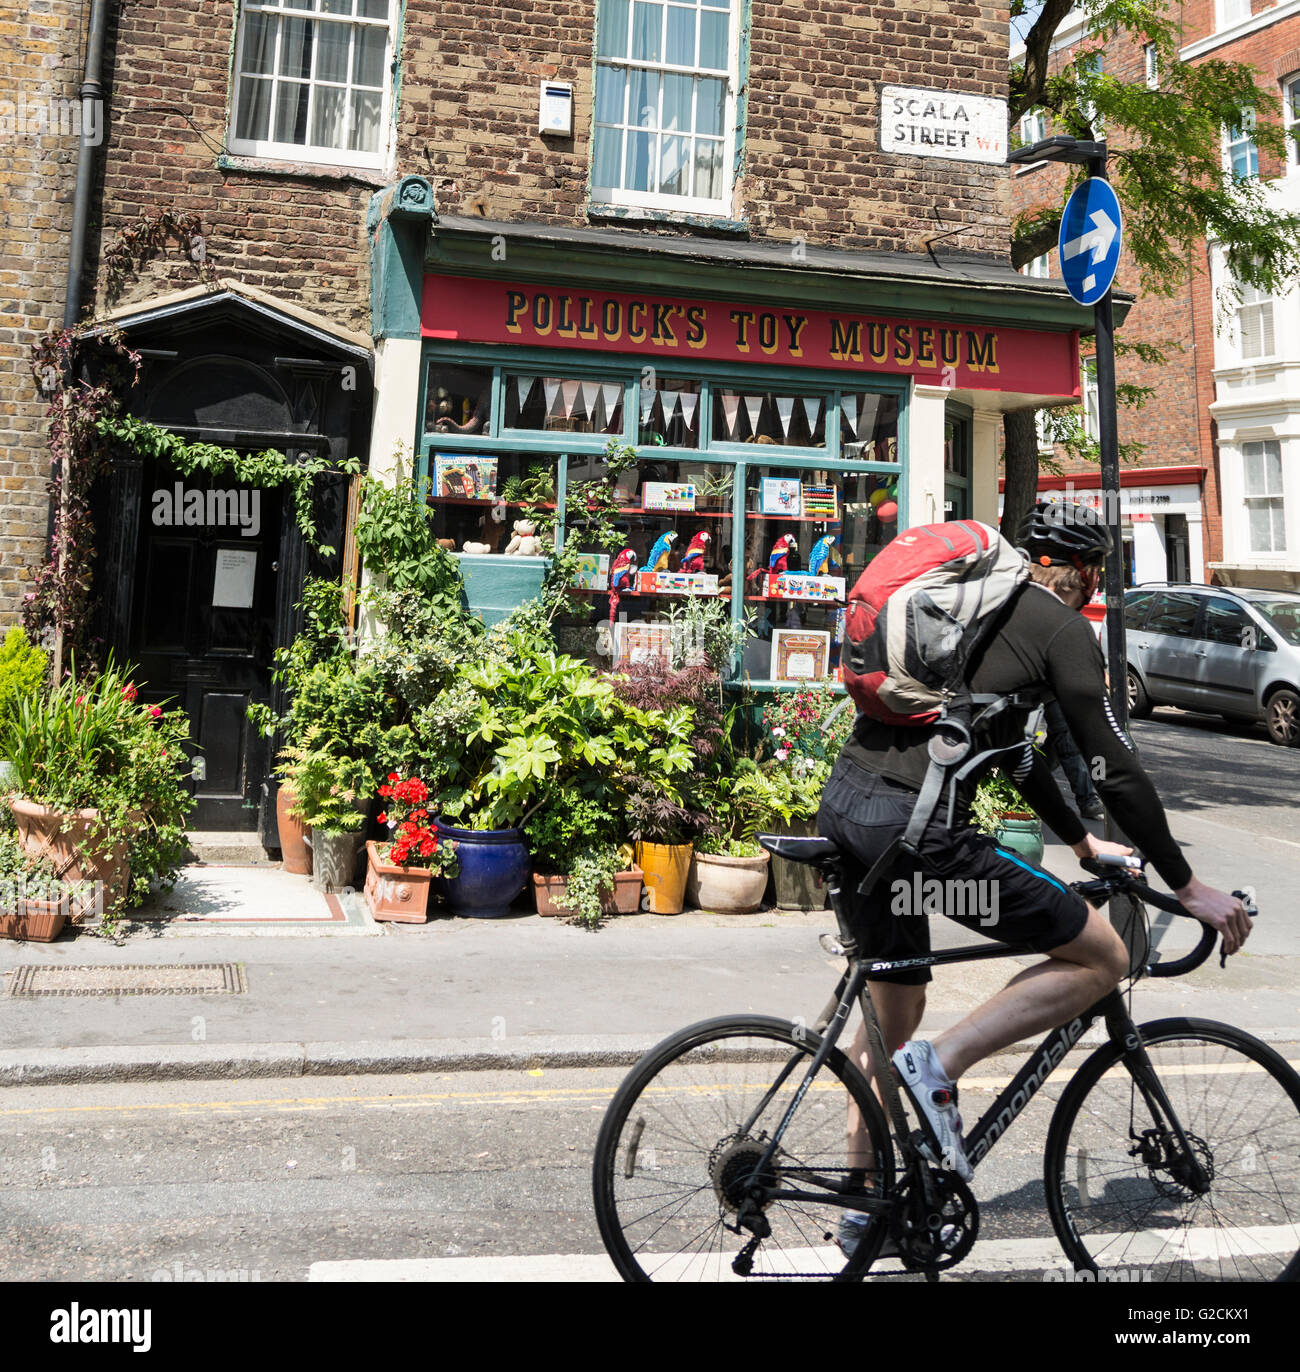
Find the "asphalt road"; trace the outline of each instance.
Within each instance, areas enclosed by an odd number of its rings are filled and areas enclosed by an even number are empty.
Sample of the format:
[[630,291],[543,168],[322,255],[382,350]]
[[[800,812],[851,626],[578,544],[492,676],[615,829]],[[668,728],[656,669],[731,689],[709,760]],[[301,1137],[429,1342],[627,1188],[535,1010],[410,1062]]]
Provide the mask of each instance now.
[[[623,1071],[589,1070],[129,1086],[8,1088],[0,1098],[0,1281],[105,1281],[502,1280],[606,1281],[616,1279],[596,1232],[590,1196],[590,1162],[602,1115]],[[1042,1151],[1050,1108],[1064,1086],[1077,1053],[1039,1094],[982,1165],[974,1188],[981,1207],[981,1238],[956,1277],[978,1281],[1043,1281],[1044,1269],[1065,1270],[1041,1200]],[[963,1108],[977,1114],[1006,1079],[1011,1059],[993,1059],[963,1083]],[[1281,1048],[1295,1062],[1296,1044]]]

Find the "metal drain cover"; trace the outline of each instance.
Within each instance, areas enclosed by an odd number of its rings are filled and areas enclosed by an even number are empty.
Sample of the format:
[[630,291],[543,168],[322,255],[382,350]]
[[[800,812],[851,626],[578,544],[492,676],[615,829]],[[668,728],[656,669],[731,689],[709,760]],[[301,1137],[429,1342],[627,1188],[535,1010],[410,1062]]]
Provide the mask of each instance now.
[[28,964],[16,968],[11,978],[8,995],[20,997],[49,996],[181,995],[242,994],[247,990],[242,963],[215,964],[67,966]]

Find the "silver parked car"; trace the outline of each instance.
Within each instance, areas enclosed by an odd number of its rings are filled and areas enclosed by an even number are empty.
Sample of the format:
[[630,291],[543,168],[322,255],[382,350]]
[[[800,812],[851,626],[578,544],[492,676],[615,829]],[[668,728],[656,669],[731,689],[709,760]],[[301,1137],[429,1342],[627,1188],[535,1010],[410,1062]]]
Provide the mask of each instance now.
[[1231,589],[1204,585],[1156,583],[1129,589],[1125,594],[1129,712],[1143,718],[1157,705],[1171,705],[1237,720],[1263,721],[1274,743],[1300,747],[1300,595],[1287,592]]

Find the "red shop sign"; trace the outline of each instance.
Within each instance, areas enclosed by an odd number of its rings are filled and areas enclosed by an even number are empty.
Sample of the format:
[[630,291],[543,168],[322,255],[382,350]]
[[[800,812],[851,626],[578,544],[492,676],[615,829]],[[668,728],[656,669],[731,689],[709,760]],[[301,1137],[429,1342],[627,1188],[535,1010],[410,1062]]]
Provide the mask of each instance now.
[[1078,335],[908,319],[631,294],[447,276],[425,276],[423,290],[422,333],[425,338],[499,344],[513,344],[652,355],[667,362],[685,363],[696,357],[732,362],[770,363],[910,376],[937,386],[1064,396],[1079,395]]

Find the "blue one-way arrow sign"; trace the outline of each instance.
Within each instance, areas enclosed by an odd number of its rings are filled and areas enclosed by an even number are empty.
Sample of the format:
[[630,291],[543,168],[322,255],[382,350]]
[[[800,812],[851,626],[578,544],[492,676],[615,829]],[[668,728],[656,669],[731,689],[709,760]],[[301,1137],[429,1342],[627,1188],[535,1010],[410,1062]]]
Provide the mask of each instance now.
[[1112,284],[1117,269],[1122,243],[1122,217],[1118,200],[1109,183],[1100,177],[1085,179],[1075,190],[1068,201],[1060,226],[1058,249],[1063,280],[1071,296],[1081,305],[1092,305],[1103,297]]

